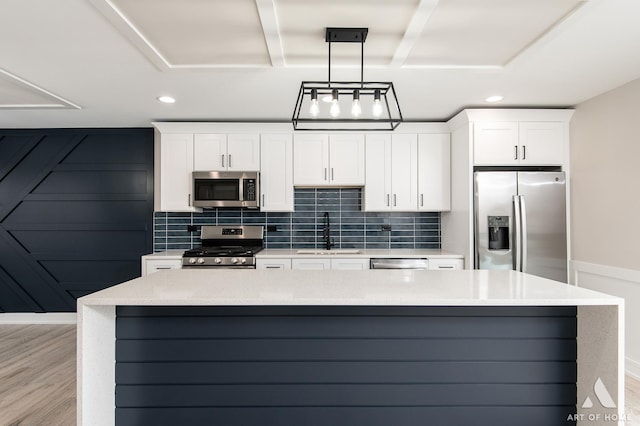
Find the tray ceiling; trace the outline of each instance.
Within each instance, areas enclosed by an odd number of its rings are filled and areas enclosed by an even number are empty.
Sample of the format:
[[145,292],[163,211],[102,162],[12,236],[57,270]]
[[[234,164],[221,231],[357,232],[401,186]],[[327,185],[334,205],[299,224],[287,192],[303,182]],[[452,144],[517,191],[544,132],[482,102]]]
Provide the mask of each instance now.
[[[113,23],[123,30],[132,43],[142,47],[151,60],[171,68],[261,66],[318,66],[326,63],[328,54],[324,33],[325,27],[370,27],[365,47],[366,66],[458,67],[503,66],[583,4],[583,0],[396,0],[327,0],[320,2],[292,0],[210,0],[93,0]],[[333,44],[332,61],[337,65],[359,66],[359,46],[351,44]]]
[[[571,107],[640,77],[640,0],[105,0],[21,0],[6,3],[0,18],[0,127],[146,127],[153,121],[290,121],[301,81],[326,80],[328,45],[324,40],[324,28],[344,26],[370,28],[364,48],[364,79],[370,81],[393,81],[405,120],[445,121],[464,108],[488,107],[484,100],[491,95],[502,95],[504,99],[491,107],[512,108]],[[332,44],[332,80],[354,80],[359,78],[359,44]],[[174,104],[161,104],[157,98],[167,94],[177,99]]]

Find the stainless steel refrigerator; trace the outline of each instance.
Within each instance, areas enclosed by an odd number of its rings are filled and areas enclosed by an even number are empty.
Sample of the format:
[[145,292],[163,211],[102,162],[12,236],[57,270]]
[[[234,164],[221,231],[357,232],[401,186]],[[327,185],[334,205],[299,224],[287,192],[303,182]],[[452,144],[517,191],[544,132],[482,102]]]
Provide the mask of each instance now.
[[567,283],[566,191],[565,172],[493,171],[480,171],[474,173],[475,258],[475,269],[512,269]]

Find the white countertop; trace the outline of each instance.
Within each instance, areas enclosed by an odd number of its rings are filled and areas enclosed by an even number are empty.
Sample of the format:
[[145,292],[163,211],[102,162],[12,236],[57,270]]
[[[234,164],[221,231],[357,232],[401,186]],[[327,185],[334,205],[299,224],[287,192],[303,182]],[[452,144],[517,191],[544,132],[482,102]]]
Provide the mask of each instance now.
[[[297,251],[305,249],[265,249],[256,254],[256,258],[305,258],[318,256],[331,258],[336,257],[370,258],[374,257],[397,258],[448,258],[446,259],[457,258],[462,259],[463,255],[444,251],[437,249],[357,249],[360,253],[341,253],[339,249],[332,249],[326,254],[301,254]],[[143,258],[157,259],[161,260],[181,258],[185,250],[168,250],[154,253],[143,256]]]
[[589,290],[514,271],[500,270],[467,270],[445,271],[405,270],[376,270],[354,271],[334,270],[312,271],[305,270],[180,269],[163,271],[129,281],[77,299],[79,305],[210,305],[214,306],[235,305],[356,305],[369,306],[390,305],[435,306],[512,305],[516,306],[551,305],[623,305],[623,299]]
[[457,258],[462,259],[463,255],[443,251],[438,249],[357,249],[360,253],[340,253],[340,249],[334,249],[330,250],[325,254],[302,254],[297,251],[305,249],[264,249],[256,254],[256,258],[294,258],[327,257],[373,258],[377,257],[392,258],[448,258]]

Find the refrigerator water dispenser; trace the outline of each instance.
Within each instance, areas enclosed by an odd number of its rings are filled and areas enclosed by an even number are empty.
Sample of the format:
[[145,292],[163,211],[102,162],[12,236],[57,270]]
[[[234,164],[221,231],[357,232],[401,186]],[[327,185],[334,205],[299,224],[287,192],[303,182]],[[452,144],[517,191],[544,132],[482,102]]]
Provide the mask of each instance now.
[[488,220],[489,250],[509,250],[509,216],[488,216]]

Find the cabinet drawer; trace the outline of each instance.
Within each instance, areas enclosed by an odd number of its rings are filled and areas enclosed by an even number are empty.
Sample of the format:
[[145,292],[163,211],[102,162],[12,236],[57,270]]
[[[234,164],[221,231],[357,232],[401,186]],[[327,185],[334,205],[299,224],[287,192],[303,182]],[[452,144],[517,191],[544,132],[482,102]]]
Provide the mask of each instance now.
[[432,259],[434,258],[429,258],[429,270],[436,270],[438,269],[443,270],[456,270],[463,269],[464,265],[463,259],[454,259],[438,258]]
[[156,260],[147,260],[143,261],[142,268],[142,274],[143,276],[163,270],[176,269],[180,269],[182,266],[182,259],[166,259],[162,260],[158,259]]
[[261,259],[257,258],[256,261],[256,269],[276,269],[287,270],[292,268],[292,262],[290,258],[277,258]]

